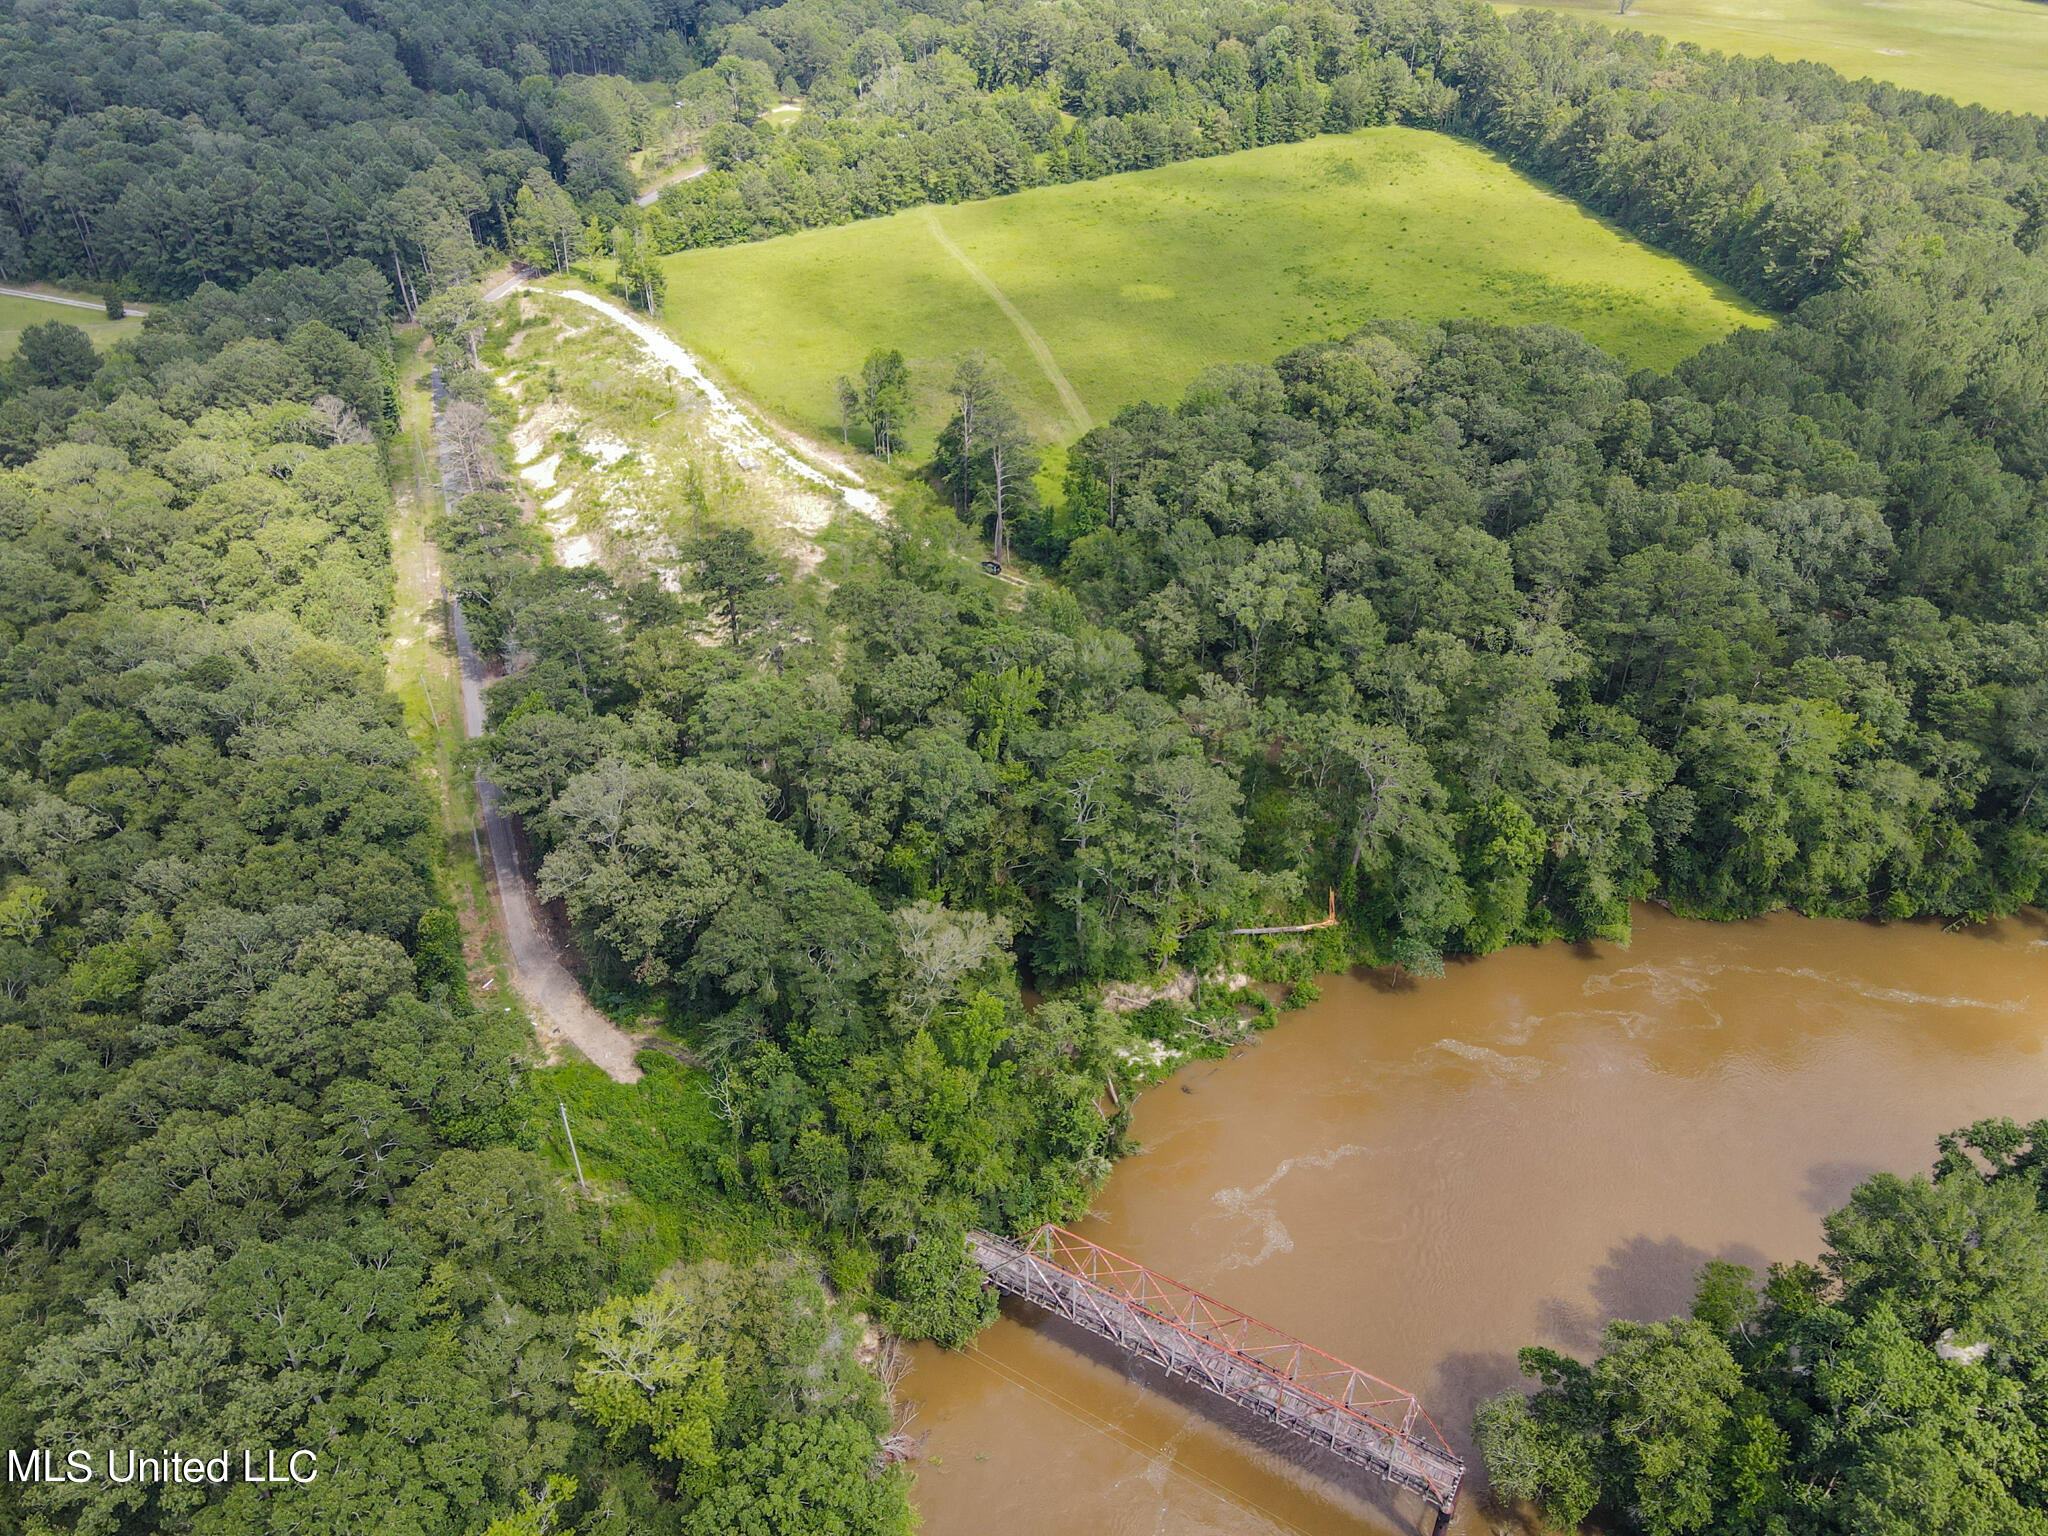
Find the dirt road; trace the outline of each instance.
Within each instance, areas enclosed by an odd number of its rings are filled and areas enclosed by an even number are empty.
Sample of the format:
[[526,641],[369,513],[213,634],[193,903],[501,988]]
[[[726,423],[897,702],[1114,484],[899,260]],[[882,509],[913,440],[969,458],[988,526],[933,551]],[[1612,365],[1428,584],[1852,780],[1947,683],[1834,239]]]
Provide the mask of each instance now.
[[[619,1083],[633,1083],[642,1076],[634,1058],[643,1041],[622,1031],[589,1002],[577,980],[563,966],[545,929],[509,823],[500,809],[498,791],[480,772],[474,780],[514,985],[544,1031],[556,1033]],[[464,736],[473,739],[484,735],[483,669],[470,637],[457,596],[447,595],[447,622],[458,651]],[[434,378],[436,405],[436,447],[444,499],[452,503],[467,491],[458,463],[439,434],[439,374]]]
[[[707,431],[720,448],[745,465],[755,454],[768,456],[802,481],[840,499],[852,509],[879,521],[887,512],[880,497],[865,487],[857,473],[787,432],[759,423],[707,374],[695,356],[658,326],[595,294],[574,287],[535,290],[591,309],[628,333],[652,362],[681,379],[705,401]],[[506,296],[526,279],[517,275],[498,284],[486,297],[493,300]]]

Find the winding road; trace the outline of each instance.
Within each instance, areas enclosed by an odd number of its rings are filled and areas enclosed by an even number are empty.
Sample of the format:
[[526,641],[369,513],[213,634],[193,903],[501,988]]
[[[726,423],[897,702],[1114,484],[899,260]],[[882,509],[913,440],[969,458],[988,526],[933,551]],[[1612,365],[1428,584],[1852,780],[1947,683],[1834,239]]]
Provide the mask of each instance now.
[[[104,310],[104,301],[91,301],[67,297],[34,290],[14,287],[0,287],[0,296],[23,298],[59,305],[94,310]],[[128,317],[141,317],[149,313],[145,308],[128,305],[125,312]]]

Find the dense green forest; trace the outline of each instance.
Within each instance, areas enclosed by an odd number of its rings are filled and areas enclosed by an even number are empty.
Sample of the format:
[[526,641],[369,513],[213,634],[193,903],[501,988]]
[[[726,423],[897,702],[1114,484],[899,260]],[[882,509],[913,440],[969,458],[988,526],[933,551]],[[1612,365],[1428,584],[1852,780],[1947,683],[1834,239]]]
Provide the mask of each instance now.
[[216,1451],[227,1444],[316,1451],[320,1475],[305,1485],[5,1484],[0,1529],[41,1531],[475,1533],[517,1536],[564,1528],[572,1506],[585,1532],[753,1530],[801,1496],[874,1533],[908,1528],[901,1475],[873,1470],[888,1415],[846,1310],[774,1235],[674,1268],[682,1246],[633,1213],[572,1200],[526,1128],[528,1036],[512,1014],[473,1008],[455,913],[436,899],[433,818],[379,660],[390,590],[383,429],[392,412],[390,363],[375,278],[288,273],[151,314],[141,336],[97,360],[80,332],[57,323],[25,334],[11,384],[46,396],[60,438],[0,475],[0,758],[0,1084],[0,1438],[12,1447]]
[[[364,258],[392,275],[405,299],[440,267],[464,276],[472,246],[520,247],[511,219],[519,190],[567,187],[602,224],[640,229],[662,250],[739,239],[1394,121],[1481,138],[1667,247],[1704,261],[1763,301],[1790,302],[1835,285],[1844,263],[1909,237],[1918,220],[1971,227],[1994,201],[2012,206],[2037,237],[2043,217],[2041,119],[1991,112],[1806,65],[1718,58],[1639,34],[1585,30],[1543,14],[1502,18],[1445,0],[1259,7],[1189,4],[852,8],[810,0],[757,10],[626,0],[511,6],[399,0],[306,11],[237,3],[144,12],[107,0],[69,0],[0,17],[8,90],[0,100],[0,175],[10,219],[0,226],[0,272],[175,294],[285,266]],[[672,89],[678,103],[670,142],[706,155],[711,173],[669,188],[652,211],[633,209],[626,156],[644,147]],[[780,95],[803,95],[804,111],[775,127],[762,114]]]
[[[182,307],[171,332],[159,328],[105,359],[96,354],[82,331],[58,321],[26,329],[16,356],[0,369],[0,464],[19,465],[81,433],[104,432],[103,411],[125,399],[124,412],[144,400],[164,403],[177,418],[189,420],[203,410],[331,398],[354,421],[353,434],[382,432],[395,420],[390,368],[383,352],[391,285],[367,262],[353,258],[325,271],[309,268],[266,272],[233,293],[209,284]],[[201,351],[163,346],[171,335],[200,338]],[[329,406],[327,415],[338,424],[344,418]]]
[[[709,533],[694,549],[696,589],[679,599],[651,583],[620,593],[595,569],[542,567],[520,537],[512,498],[488,490],[469,495],[437,531],[475,630],[533,661],[491,689],[487,771],[541,855],[539,888],[579,925],[602,984],[660,1001],[709,1070],[719,1122],[675,1150],[707,1189],[788,1207],[823,1229],[849,1284],[883,1287],[887,1320],[905,1332],[959,1342],[987,1318],[987,1301],[960,1268],[961,1230],[984,1220],[1015,1227],[1078,1210],[1114,1152],[1119,1124],[1098,1108],[1126,1037],[1112,1017],[1075,999],[1022,1009],[1010,944],[1035,918],[1020,842],[1046,843],[1032,761],[1049,744],[1042,706],[1064,694],[1071,750],[1088,752],[1086,732],[1120,726],[1073,664],[1074,643],[1036,616],[1007,614],[932,534],[898,533],[874,569],[820,605],[817,587],[791,584],[744,532]],[[1161,750],[1218,796],[1234,793],[1164,711],[1152,721]],[[1162,882],[1179,884],[1173,829],[1147,816],[1133,856],[1160,855]],[[699,643],[708,623],[726,643]]]
[[[839,1290],[901,1332],[961,1341],[989,1315],[957,1236],[1075,1212],[1115,1157],[1150,1047],[1203,1048],[1259,998],[1208,986],[1191,1008],[1108,1015],[1076,984],[1229,964],[1287,983],[1360,959],[1412,968],[1552,935],[1626,937],[1629,900],[1656,894],[1685,912],[1988,916],[2038,897],[2048,828],[2048,127],[1988,113],[1813,68],[1723,59],[1540,16],[1453,4],[680,8],[638,4],[131,7],[16,6],[0,21],[1,269],[181,299],[104,357],[65,325],[34,328],[1,374],[0,851],[0,1420],[11,1443],[318,1443],[335,1474],[303,1490],[5,1489],[0,1521],[106,1531],[763,1531],[904,1529],[904,1479],[877,1457],[887,1415]],[[483,754],[610,997],[661,1015],[705,1070],[659,1064],[640,1096],[589,1102],[659,1124],[621,1202],[576,1200],[542,1157],[523,1037],[469,999],[454,918],[436,894],[429,814],[376,659],[388,594],[383,442],[397,417],[386,317],[419,306],[464,399],[487,402],[494,331],[471,281],[505,247],[558,267],[595,247],[644,274],[651,254],[1394,119],[1467,133],[1645,237],[1716,270],[1782,317],[1662,375],[1635,374],[1558,329],[1394,324],[1217,372],[1084,437],[1047,505],[970,364],[931,481],[827,591],[736,532],[704,532],[681,594],[550,566],[511,496],[473,494],[436,531],[481,643],[506,661]],[[1614,1336],[1600,1366],[1534,1358],[1553,1388],[1485,1421],[1501,1484],[1572,1520],[1594,1508],[1646,1530],[1865,1530],[2039,1525],[2037,1167],[1997,1128],[1949,1151],[1936,1185],[1872,1184],[1830,1225],[1831,1260],[1751,1289],[1716,1270],[1695,1320]],[[625,157],[652,142],[658,107],[715,169],[637,210]],[[958,559],[954,520],[1003,517],[1038,570],[1023,602]],[[1309,941],[1245,942],[1226,929],[1321,909],[1329,888],[1344,922]],[[751,1233],[721,1259],[646,1208],[663,1203]],[[1984,1257],[1927,1274],[1930,1243],[1997,1227]],[[1674,1383],[1655,1438],[1625,1391]],[[1052,1000],[1023,1007],[1019,961]],[[1950,1368],[1942,1339],[1992,1352]]]
[[2028,1536],[2048,1529],[2048,1487],[2041,1468],[2048,1418],[2040,1387],[2048,1344],[2048,1190],[2042,1176],[2048,1122],[1987,1121],[1943,1139],[1934,1178],[1875,1175],[1824,1221],[1827,1246],[1818,1264],[1774,1266],[1765,1282],[1739,1265],[1708,1264],[1689,1316],[1661,1323],[1612,1322],[1591,1366],[1544,1348],[1522,1350],[1522,1370],[1543,1384],[1534,1398],[1507,1392],[1480,1408],[1477,1433],[1497,1492],[1534,1502],[1553,1525],[1569,1529],[1598,1510],[1604,1527],[1664,1536],[1833,1536],[1911,1536],[1936,1530],[1963,1536]]
[[[1526,938],[1626,933],[1627,901],[1656,892],[1687,912],[1728,917],[1792,904],[1812,913],[1986,917],[2032,899],[2041,877],[2048,736],[2042,464],[2047,441],[2039,121],[1967,112],[1814,71],[1682,55],[1652,83],[1653,43],[1533,17],[1388,8],[1363,13],[1334,62],[1294,69],[1300,85],[1431,27],[1460,122],[1654,238],[1717,266],[1759,298],[1795,306],[1779,326],[1712,347],[1670,377],[1634,376],[1563,331],[1396,325],[1207,377],[1179,403],[1135,408],[1078,444],[1057,504],[1034,508],[1027,476],[1010,475],[1016,542],[1063,577],[1016,618],[968,616],[994,601],[898,562],[878,600],[845,589],[830,620],[856,645],[849,663],[820,659],[845,697],[831,730],[871,748],[939,727],[1009,771],[966,801],[993,818],[957,856],[894,766],[874,767],[872,792],[839,787],[820,744],[751,754],[775,815],[858,885],[1005,914],[1042,978],[1134,976],[1164,962],[1212,964],[1220,928],[1328,884],[1340,890],[1358,955],[1416,966]],[[959,419],[934,466],[956,505],[997,510],[996,433],[961,454]],[[641,682],[625,671],[550,707],[627,715],[645,706]],[[863,671],[925,658],[929,697],[871,704]],[[665,978],[695,942],[687,928],[603,951]],[[838,646],[816,627],[766,641],[777,682]],[[906,584],[939,587],[929,633],[905,634]],[[758,130],[790,153],[835,129],[822,109],[789,130]],[[716,738],[675,711],[678,761]],[[961,89],[992,112],[1002,90],[984,74]],[[859,629],[868,600],[892,620],[879,642]],[[769,36],[798,5],[747,19]],[[708,74],[747,77],[738,52]]]
[[[343,9],[196,5],[169,11],[110,4],[10,8],[0,23],[0,70],[9,86],[0,103],[0,165],[9,217],[0,227],[0,267],[10,278],[59,277],[151,295],[189,292],[204,281],[238,284],[267,269],[363,257],[388,274],[401,250],[414,262],[450,218],[468,223],[488,203],[478,176],[492,156],[516,145],[512,116],[456,97],[430,96],[406,77],[387,40],[351,21]],[[511,184],[541,159],[530,150],[510,156]]]
[[[983,1179],[1058,1120],[1061,1096],[990,1097],[1069,1016],[1008,1012],[990,1050],[951,1043],[943,1012],[912,1033],[886,1000],[803,976],[822,938],[762,920],[761,890],[808,891],[839,874],[898,927],[996,917],[1041,984],[1235,963],[1285,981],[1350,958],[1433,970],[1444,955],[1550,936],[1627,936],[1629,900],[1657,894],[1685,912],[1987,917],[2037,897],[2048,843],[2039,787],[2048,763],[2042,128],[1804,69],[1707,59],[1540,18],[1369,7],[1327,65],[1263,29],[1243,43],[1285,60],[1269,86],[1351,103],[1366,69],[1456,95],[1258,127],[1185,153],[1414,112],[1474,134],[1642,234],[1711,266],[1783,316],[1662,376],[1630,374],[1564,331],[1396,324],[1214,374],[1083,438],[1049,506],[1009,467],[1016,544],[1059,577],[1013,608],[906,521],[882,561],[813,608],[748,560],[704,558],[694,606],[617,593],[620,647],[543,659],[501,702],[492,770],[521,784],[547,891],[563,899],[611,977],[670,995],[676,1026],[712,1060],[741,1145],[719,1151],[715,1175],[878,1242],[889,1287],[907,1190],[942,1231],[968,1217],[1019,1225],[1068,1192]],[[2040,1507],[2038,1416],[2012,1418],[1998,1447],[1968,1442],[1969,1404],[1922,1412],[1910,1434],[1815,1424],[1780,1376],[1759,1375],[1671,1430],[1669,1447],[1522,1448],[1491,1426],[1505,1489],[1656,1530],[1864,1530],[1889,1496],[1900,1531],[1949,1515],[1990,1532]],[[1067,88],[1079,66],[970,70],[964,20],[950,60],[916,17],[850,100],[812,82],[805,119],[786,131],[743,126],[747,102],[706,140],[718,172],[666,193],[648,228],[666,245],[740,237],[1153,160],[1076,160],[1116,136]],[[1881,1211],[1882,1183],[1835,1223],[1838,1264],[1772,1283],[1783,1316],[1868,1319],[1870,1296],[1910,1286],[1918,1210]],[[945,497],[995,534],[1000,403],[968,362],[932,473]],[[708,806],[718,768],[811,856],[792,876],[751,831],[703,851],[671,808]],[[1134,25],[1098,56],[1170,101],[1234,41],[1216,27],[1178,72]],[[1223,930],[1316,906],[1330,885],[1346,924],[1314,945],[1253,955]],[[2028,1228],[1997,1271],[1926,1280],[2020,1309],[2039,1275],[2040,1233]],[[1873,1392],[1932,1391],[1948,1319],[1909,1331]],[[992,1129],[967,1145],[927,1094],[877,1110],[876,1084],[929,1082],[926,1059],[952,1068],[953,1099]],[[927,140],[890,129],[891,91],[939,81],[954,99]],[[1690,1391],[1684,1351],[1608,1369],[1639,1393]],[[782,62],[732,31],[718,76],[761,93]],[[911,144],[985,174],[875,180]],[[1670,1510],[1629,1477],[1646,1464],[1695,1489]],[[1131,1038],[1071,1057],[1121,1073],[1143,1040]],[[1138,1014],[1132,1033],[1191,1043],[1164,1008]],[[1559,1495],[1513,1456],[1546,1466],[1595,1467]],[[1748,1292],[1716,1272],[1716,1305],[1749,1313]],[[966,123],[1012,144],[976,158]],[[685,641],[711,623],[729,640],[718,652]]]
[[478,244],[506,246],[512,205],[522,184],[552,185],[555,176],[630,193],[623,166],[648,98],[610,72],[631,68],[640,79],[680,73],[695,62],[673,29],[690,7],[596,0],[538,6],[414,3],[298,6],[203,1],[166,10],[106,0],[66,0],[58,5],[10,7],[0,21],[0,199],[0,281],[48,276],[145,295],[185,295],[207,281],[236,286],[271,269],[365,259],[408,291],[473,275]]

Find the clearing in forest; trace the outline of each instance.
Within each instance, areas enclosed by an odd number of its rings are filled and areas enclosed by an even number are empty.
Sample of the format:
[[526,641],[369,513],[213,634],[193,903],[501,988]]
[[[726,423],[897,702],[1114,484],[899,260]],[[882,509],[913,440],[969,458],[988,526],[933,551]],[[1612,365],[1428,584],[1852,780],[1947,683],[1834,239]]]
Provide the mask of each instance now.
[[1868,77],[2005,111],[2040,112],[2048,101],[2048,6],[2034,0],[1777,0],[1761,7],[1752,0],[1638,0],[1623,15],[1616,0],[1530,0],[1530,4],[1610,25],[1628,27],[1728,53],[1824,63],[1852,79]]
[[102,352],[113,341],[140,331],[143,317],[138,313],[117,321],[108,320],[98,299],[88,308],[41,298],[0,294],[0,358],[14,354],[22,328],[55,320],[71,324],[85,332]]
[[1386,127],[974,202],[931,208],[744,245],[688,252],[669,258],[667,319],[682,339],[764,404],[813,432],[838,430],[834,380],[878,346],[902,349],[924,396],[911,439],[922,451],[944,418],[941,392],[957,356],[974,348],[996,357],[1014,379],[1031,426],[1042,441],[1064,442],[1136,399],[1171,401],[1204,366],[1270,358],[1304,342],[1343,335],[1376,316],[1565,324],[1639,366],[1666,367],[1738,326],[1768,323],[1728,288],[1615,229],[1468,142],[1417,130]]
[[673,351],[675,344],[648,325],[636,336],[633,316],[590,294],[527,288],[515,295],[486,348],[499,388],[515,409],[510,438],[518,490],[532,506],[561,566],[602,565],[619,580],[675,579],[680,541],[711,526],[747,525],[808,572],[822,559],[821,538],[844,504],[872,512],[873,498],[839,483],[846,478],[803,461],[649,350],[648,337]]

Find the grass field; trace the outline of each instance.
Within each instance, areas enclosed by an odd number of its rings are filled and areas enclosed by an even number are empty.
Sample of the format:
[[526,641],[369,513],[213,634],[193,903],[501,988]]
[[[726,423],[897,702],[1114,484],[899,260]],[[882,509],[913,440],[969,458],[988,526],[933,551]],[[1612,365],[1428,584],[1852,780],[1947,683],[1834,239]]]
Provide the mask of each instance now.
[[2048,109],[2048,6],[2033,0],[1639,0],[1624,18],[1614,0],[1536,0],[1542,7],[1617,26],[1627,26],[1730,53],[1808,60],[1829,65],[1851,78],[1872,77],[1998,109],[2039,113]]
[[20,331],[28,326],[52,320],[60,320],[83,329],[98,348],[104,349],[110,342],[138,331],[143,323],[138,315],[119,321],[108,321],[100,308],[88,309],[31,298],[0,295],[0,356],[11,355],[16,347]]
[[1135,399],[1171,400],[1206,365],[1269,358],[1305,341],[1342,335],[1377,315],[1567,324],[1640,366],[1667,366],[1737,326],[1766,322],[1727,288],[1618,232],[1466,142],[1408,129],[1378,129],[799,234],[756,244],[683,253],[669,259],[667,319],[679,336],[765,405],[812,431],[837,430],[834,380],[879,345],[902,349],[925,396],[912,441],[924,447],[942,421],[940,393],[958,355],[979,348],[1007,368],[1040,440],[1061,443]]

